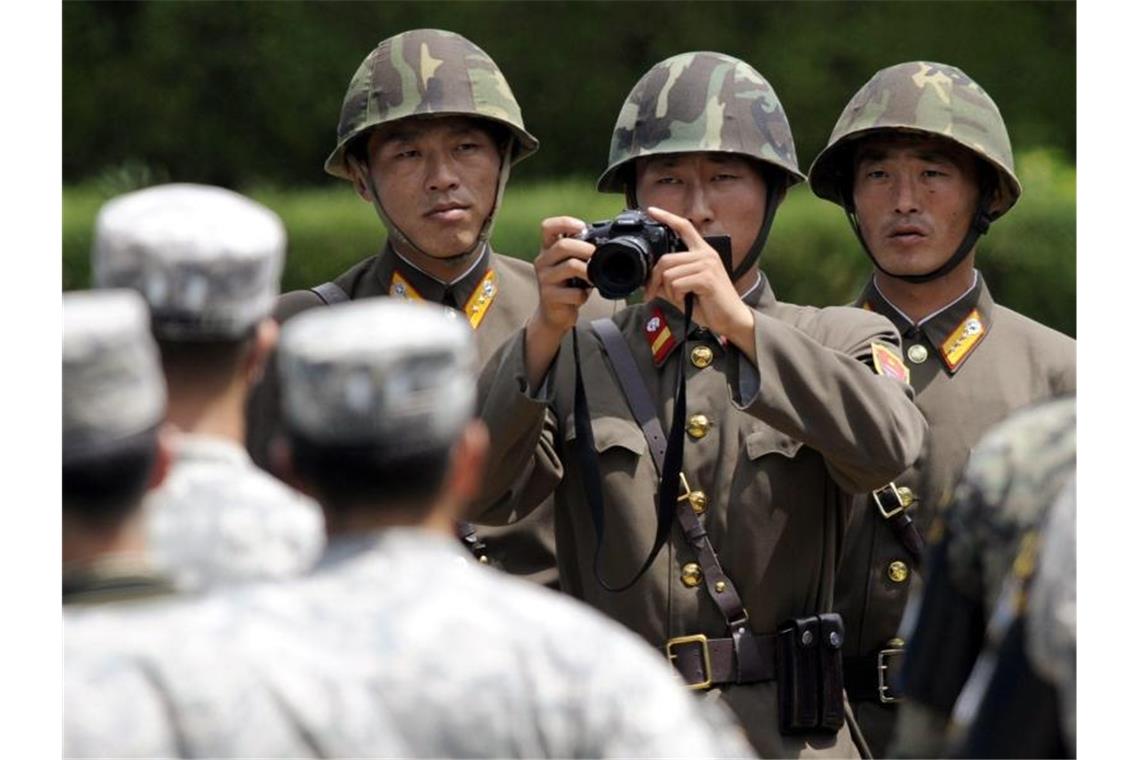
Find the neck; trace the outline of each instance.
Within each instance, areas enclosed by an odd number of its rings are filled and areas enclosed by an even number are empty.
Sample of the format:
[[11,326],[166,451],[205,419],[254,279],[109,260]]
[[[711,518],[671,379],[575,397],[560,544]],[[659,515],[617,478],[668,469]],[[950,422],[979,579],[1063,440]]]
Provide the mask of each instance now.
[[754,268],[747,273],[743,275],[734,283],[737,293],[742,296],[754,287],[758,282],[760,278],[760,274],[758,269]]
[[878,271],[874,273],[873,280],[880,293],[907,316],[912,322],[917,323],[965,294],[974,284],[974,254],[970,253],[959,265],[944,276],[925,283],[911,283]]
[[362,505],[332,509],[325,507],[324,511],[326,532],[330,539],[357,534],[368,533],[395,527],[414,527],[452,537],[454,536],[454,514],[458,514],[450,505],[440,502],[424,511],[422,506],[391,504],[380,506]]
[[435,258],[418,251],[414,251],[401,243],[393,242],[393,249],[403,258],[410,263],[435,279],[445,284],[450,284],[460,279],[478,259],[484,250],[485,245],[479,245],[471,252],[454,257],[444,258]]
[[182,432],[223,438],[244,445],[245,433],[245,405],[247,390],[245,384],[236,379],[220,391],[205,393],[192,387],[179,387],[177,383],[170,384],[168,405],[167,420]]
[[145,556],[145,534],[140,510],[136,510],[131,516],[114,525],[92,525],[65,512],[62,521],[62,560],[65,565],[87,565],[112,556]]

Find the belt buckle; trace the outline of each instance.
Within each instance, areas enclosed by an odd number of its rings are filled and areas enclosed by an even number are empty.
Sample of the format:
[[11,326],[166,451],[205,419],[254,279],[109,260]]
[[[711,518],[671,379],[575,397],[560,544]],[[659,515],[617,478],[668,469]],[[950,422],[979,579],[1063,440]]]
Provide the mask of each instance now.
[[[906,509],[904,507],[902,497],[893,481],[884,486],[871,492],[872,496],[883,518],[888,520]],[[889,510],[885,508],[879,494],[887,495],[894,499],[895,506]]]
[[696,643],[701,645],[705,676],[705,680],[694,684],[686,684],[687,688],[695,690],[709,689],[713,685],[711,659],[707,636],[703,634],[696,634],[671,638],[665,643],[665,650],[667,657],[671,662],[676,660],[677,656],[674,651],[675,647],[687,644]]
[[902,696],[897,696],[891,693],[891,688],[887,678],[887,671],[888,669],[887,658],[895,656],[902,656],[905,652],[905,648],[892,648],[879,651],[877,655],[877,674],[879,701],[883,704],[888,704],[902,701]]

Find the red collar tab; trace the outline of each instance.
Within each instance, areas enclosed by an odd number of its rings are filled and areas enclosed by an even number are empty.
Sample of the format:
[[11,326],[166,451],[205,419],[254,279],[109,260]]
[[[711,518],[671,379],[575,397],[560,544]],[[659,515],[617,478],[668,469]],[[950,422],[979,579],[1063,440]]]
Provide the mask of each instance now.
[[668,356],[672,349],[677,345],[677,341],[670,328],[663,310],[655,306],[644,326],[644,334],[649,345],[655,366],[660,367]]

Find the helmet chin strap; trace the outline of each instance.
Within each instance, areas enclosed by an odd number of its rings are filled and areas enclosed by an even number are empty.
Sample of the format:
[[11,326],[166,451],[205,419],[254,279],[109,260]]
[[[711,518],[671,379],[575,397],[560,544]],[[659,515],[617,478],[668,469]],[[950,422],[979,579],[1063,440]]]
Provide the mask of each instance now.
[[968,231],[953,254],[942,265],[931,271],[920,274],[897,274],[885,269],[875,257],[861,232],[855,212],[852,189],[849,184],[845,184],[843,194],[844,206],[847,218],[859,242],[876,269],[891,277],[910,283],[923,283],[941,278],[956,268],[974,248],[979,238],[987,232],[993,220],[988,210],[993,196],[993,187],[987,183],[981,194]]
[[460,264],[464,261],[483,253],[490,236],[494,220],[501,203],[510,172],[512,154],[516,140],[512,134],[503,149],[494,203],[474,243],[468,250],[452,256],[443,257],[430,255],[419,246],[393,222],[383,207],[372,175],[368,166],[352,155],[346,156],[347,161],[353,170],[363,177],[370,194],[374,210],[389,234],[390,240],[398,243],[402,246],[423,257]]

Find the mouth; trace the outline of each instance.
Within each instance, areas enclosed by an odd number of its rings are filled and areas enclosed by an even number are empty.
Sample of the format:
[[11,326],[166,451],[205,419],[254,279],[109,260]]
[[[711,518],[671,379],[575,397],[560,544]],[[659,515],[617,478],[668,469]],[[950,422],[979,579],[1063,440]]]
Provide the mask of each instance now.
[[888,234],[888,239],[903,244],[915,244],[924,240],[927,236],[926,231],[921,227],[914,225],[901,225],[892,229]]
[[459,221],[465,219],[468,213],[470,206],[459,203],[442,203],[431,207],[424,215],[427,218],[443,222]]

